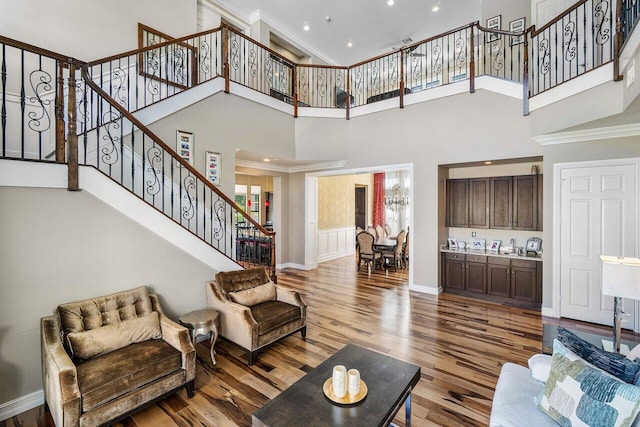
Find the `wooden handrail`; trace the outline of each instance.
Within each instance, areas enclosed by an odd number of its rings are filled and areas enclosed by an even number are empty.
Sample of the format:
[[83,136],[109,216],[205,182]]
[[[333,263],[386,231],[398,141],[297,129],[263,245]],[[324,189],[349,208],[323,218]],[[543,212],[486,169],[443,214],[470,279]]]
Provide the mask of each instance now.
[[525,31],[510,31],[498,29],[491,29],[484,27],[477,22],[476,21],[476,26],[479,30],[508,36],[523,36],[525,33]]
[[230,31],[243,38],[248,40],[252,43],[256,45],[274,55],[278,57],[293,67],[297,65],[296,63],[283,56],[274,50],[259,42],[254,40],[238,31],[233,28],[226,25],[227,24],[222,24],[223,27],[227,27],[229,31]]
[[22,42],[6,37],[0,35],[0,43],[10,45],[10,46],[29,51],[33,53],[49,57],[56,60],[66,63],[70,63],[72,62],[80,66],[86,63],[73,58],[62,55],[55,52],[32,45]]
[[112,102],[112,98],[101,88],[94,82],[92,81],[88,71],[88,66],[82,66],[82,75],[87,85],[104,99],[108,101],[111,106],[119,112],[148,136],[159,146],[163,149],[177,162],[199,180],[207,187],[215,193],[238,212],[261,232],[270,237],[275,236],[275,232],[267,230],[244,211],[233,201],[228,197],[190,164],[182,158],[176,155],[172,149],[133,115],[117,102]]

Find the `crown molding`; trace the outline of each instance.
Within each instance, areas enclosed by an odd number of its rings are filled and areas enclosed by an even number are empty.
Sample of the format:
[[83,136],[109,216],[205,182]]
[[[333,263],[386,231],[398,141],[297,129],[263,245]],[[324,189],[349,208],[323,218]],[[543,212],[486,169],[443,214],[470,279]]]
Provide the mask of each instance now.
[[580,142],[605,139],[612,139],[640,135],[640,123],[630,124],[597,128],[582,130],[548,134],[532,137],[533,140],[537,142],[542,146],[559,144]]
[[264,22],[275,30],[288,41],[297,46],[302,50],[307,52],[313,56],[316,57],[330,65],[337,65],[337,62],[332,58],[321,52],[302,40],[277,19],[263,11],[259,9],[249,15],[248,21],[251,25],[258,21]]
[[251,168],[276,172],[293,173],[305,172],[339,168],[344,166],[348,162],[344,161],[322,162],[303,165],[287,166],[264,162],[259,162],[239,159],[241,160],[236,160],[236,166]]

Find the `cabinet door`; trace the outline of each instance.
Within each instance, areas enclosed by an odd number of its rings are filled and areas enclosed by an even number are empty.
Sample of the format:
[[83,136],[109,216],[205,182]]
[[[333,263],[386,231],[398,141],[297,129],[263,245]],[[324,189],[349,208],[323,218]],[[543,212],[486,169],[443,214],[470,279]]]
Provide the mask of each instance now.
[[468,227],[468,203],[469,181],[468,179],[455,179],[447,181],[447,226],[452,227]]
[[458,260],[450,259],[445,260],[445,288],[448,289],[465,290],[465,264],[464,259]]
[[490,228],[495,229],[511,229],[512,209],[513,206],[512,201],[512,177],[495,177],[490,179]]
[[543,231],[543,175],[538,175],[538,203],[537,210],[538,208],[537,223],[537,231]]
[[537,302],[537,281],[536,268],[528,268],[513,266],[511,267],[512,273],[511,298],[522,301],[533,302]]
[[527,175],[525,176],[513,176],[513,229],[518,230],[531,230],[533,231],[537,229],[538,199],[538,175]]
[[480,263],[467,262],[466,267],[466,289],[467,291],[485,294],[487,293],[487,265]]
[[489,228],[490,183],[489,178],[482,178],[478,179],[469,179],[469,227],[474,228]]
[[490,295],[504,297],[510,297],[510,268],[508,265],[488,264],[487,269],[488,267],[487,294]]

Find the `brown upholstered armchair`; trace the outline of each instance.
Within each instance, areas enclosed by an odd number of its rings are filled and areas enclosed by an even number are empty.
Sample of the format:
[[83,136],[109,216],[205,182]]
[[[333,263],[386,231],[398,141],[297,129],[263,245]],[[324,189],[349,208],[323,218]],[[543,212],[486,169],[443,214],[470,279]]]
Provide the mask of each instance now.
[[59,305],[52,316],[41,318],[41,346],[44,397],[57,427],[94,426],[109,424],[159,400],[185,386],[188,397],[194,395],[195,353],[188,330],[167,318],[162,311],[157,296],[148,293],[145,286],[131,290],[93,299]]
[[249,365],[253,365],[255,353],[278,340],[300,331],[303,339],[306,339],[306,304],[297,291],[287,289],[276,285],[270,281],[263,267],[218,273],[215,280],[207,283],[207,294],[208,306],[220,311],[220,335],[246,350]]

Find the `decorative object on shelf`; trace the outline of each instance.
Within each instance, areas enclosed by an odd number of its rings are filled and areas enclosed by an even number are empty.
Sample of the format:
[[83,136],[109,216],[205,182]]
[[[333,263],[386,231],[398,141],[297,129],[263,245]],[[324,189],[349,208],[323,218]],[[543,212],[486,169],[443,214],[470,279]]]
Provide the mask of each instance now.
[[622,311],[622,298],[640,299],[640,259],[636,258],[599,255],[602,262],[602,295],[614,296],[613,347],[615,352],[620,353],[620,348],[621,319]]
[[[509,32],[525,32],[525,17],[523,17],[509,22]],[[510,36],[510,46],[512,46],[524,43],[524,33],[523,35],[515,36]]]
[[213,152],[207,151],[205,154],[205,163],[206,177],[215,185],[221,185],[221,176],[220,153]]
[[531,170],[530,174],[533,175],[538,175],[538,169],[537,165],[533,165],[531,166]]
[[472,238],[470,242],[470,247],[471,249],[480,250],[485,250],[486,246],[486,240],[481,238]]
[[[489,30],[501,30],[501,15],[497,15],[497,16],[487,19],[486,24],[486,28]],[[489,43],[493,42],[499,39],[500,35],[497,33],[491,32],[487,32],[486,37],[486,42]]]
[[337,365],[333,367],[332,383],[332,387],[331,389],[334,396],[338,398],[344,398],[347,392],[347,370],[345,366],[341,365]]
[[452,238],[449,238],[447,239],[448,243],[448,248],[451,249],[458,249],[458,243],[456,239]]
[[542,239],[535,237],[533,237],[528,239],[526,244],[525,249],[527,255],[537,255],[537,253],[541,251],[542,247]]
[[402,195],[401,191],[401,187],[399,183],[395,183],[390,190],[393,192],[393,196],[389,197],[385,196],[384,201],[384,206],[395,211],[400,210],[409,205],[409,197]]
[[[191,165],[193,165],[194,139],[194,134],[192,133],[178,130],[176,134],[176,151],[179,156],[186,161]],[[177,167],[182,167],[181,163],[177,161]]]
[[461,249],[465,249],[466,247],[466,242],[464,241],[459,241],[458,244],[458,248]]
[[492,240],[492,242],[490,246],[490,251],[494,253],[498,253],[500,248],[501,242],[501,240]]
[[323,385],[323,392],[326,397],[333,402],[338,404],[345,405],[352,405],[360,402],[367,396],[368,392],[368,387],[364,381],[360,378],[359,387],[359,393],[354,395],[347,393],[341,398],[339,398],[333,394],[333,378],[328,378]]

